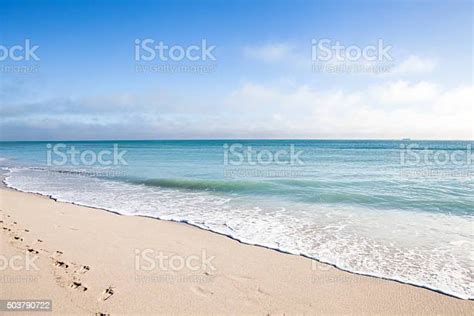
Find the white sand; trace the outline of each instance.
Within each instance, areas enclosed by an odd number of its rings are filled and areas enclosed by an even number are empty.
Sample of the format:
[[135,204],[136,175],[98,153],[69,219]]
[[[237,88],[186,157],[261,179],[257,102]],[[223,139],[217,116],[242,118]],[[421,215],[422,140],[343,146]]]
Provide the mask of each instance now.
[[[46,197],[0,188],[0,216],[1,220],[0,245],[4,261],[14,257],[20,260],[0,271],[1,299],[52,299],[55,313],[149,313],[198,314],[221,313],[294,314],[299,313],[408,314],[474,314],[474,302],[454,298],[425,289],[386,280],[351,274],[306,258],[281,253],[260,247],[245,245],[226,237],[187,225],[141,217],[126,217],[95,209],[57,202]],[[151,265],[139,255],[143,254],[169,256],[171,261],[162,260],[163,266],[150,271],[143,270]],[[26,254],[34,258],[34,265],[25,270],[24,261]],[[179,269],[180,260],[190,260],[190,267]],[[12,270],[22,262],[24,266],[17,271]],[[202,260],[211,261],[202,268]]]

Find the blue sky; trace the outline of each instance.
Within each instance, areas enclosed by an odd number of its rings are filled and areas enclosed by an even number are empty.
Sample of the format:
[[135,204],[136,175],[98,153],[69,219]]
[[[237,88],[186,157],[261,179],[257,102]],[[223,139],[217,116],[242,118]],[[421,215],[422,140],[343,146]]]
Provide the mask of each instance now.
[[[219,1],[0,1],[0,44],[7,48],[23,44],[27,38],[37,48],[38,61],[20,62],[9,59],[2,60],[0,96],[2,114],[0,136],[1,140],[73,139],[262,138],[372,138],[473,139],[472,106],[473,102],[472,63],[472,1],[460,1]],[[326,70],[313,71],[311,39],[327,39],[345,46],[356,45],[361,48],[376,44],[379,39],[391,47],[389,69],[380,75],[368,71],[331,73]],[[158,60],[136,63],[134,56],[134,42],[136,38],[186,47],[206,41],[214,47],[215,62],[186,60],[171,63]],[[184,66],[195,65],[213,66],[210,73],[136,72],[136,65]],[[368,65],[363,58],[354,62],[338,61],[338,66]],[[35,71],[7,70],[12,67],[31,66]]]

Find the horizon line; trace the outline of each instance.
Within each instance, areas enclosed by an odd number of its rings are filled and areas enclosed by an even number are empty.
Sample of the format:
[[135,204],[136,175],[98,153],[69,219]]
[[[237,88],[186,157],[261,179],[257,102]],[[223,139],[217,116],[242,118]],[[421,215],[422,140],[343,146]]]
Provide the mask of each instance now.
[[406,137],[408,138],[174,138],[152,139],[87,139],[65,140],[54,139],[50,140],[0,140],[0,143],[17,142],[102,142],[119,141],[117,142],[134,141],[138,142],[141,141],[235,141],[239,140],[248,141],[286,141],[290,140],[299,141],[474,141],[474,139],[416,139]]

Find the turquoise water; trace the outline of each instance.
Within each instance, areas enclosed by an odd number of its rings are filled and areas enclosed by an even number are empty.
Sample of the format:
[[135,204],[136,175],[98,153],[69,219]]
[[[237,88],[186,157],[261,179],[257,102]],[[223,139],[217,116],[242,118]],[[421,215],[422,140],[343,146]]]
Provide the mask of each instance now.
[[[98,207],[128,215],[145,215],[163,219],[189,222],[200,227],[228,235],[247,243],[261,245],[311,257],[333,264],[344,270],[393,279],[430,288],[462,298],[473,298],[474,187],[471,157],[472,141],[356,141],[334,140],[321,141],[295,140],[238,140],[210,141],[133,141],[65,142],[54,152],[52,148],[60,142],[0,142],[0,164],[8,175],[5,183],[20,190],[50,195],[60,200]],[[112,161],[114,145],[118,152],[124,151],[123,160]],[[63,156],[71,147],[78,151],[74,160],[70,155]],[[102,152],[105,159],[100,163],[93,160]]]

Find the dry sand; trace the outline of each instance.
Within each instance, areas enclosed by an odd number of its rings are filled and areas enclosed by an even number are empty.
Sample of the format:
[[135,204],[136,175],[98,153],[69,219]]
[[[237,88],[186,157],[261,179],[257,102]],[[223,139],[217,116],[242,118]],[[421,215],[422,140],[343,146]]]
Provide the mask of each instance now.
[[[386,280],[352,274],[299,256],[284,254],[273,250],[243,244],[224,236],[205,231],[185,224],[162,221],[150,218],[121,216],[106,211],[53,201],[47,197],[0,188],[0,216],[1,222],[0,243],[3,263],[15,257],[17,261],[0,270],[0,298],[5,299],[52,299],[54,313],[116,313],[232,314],[342,314],[474,314],[474,302],[454,298],[425,289]],[[33,264],[26,265],[26,256],[33,260]],[[189,264],[181,269],[180,264],[186,260]],[[157,266],[151,271],[145,270],[153,267],[152,262]]]

